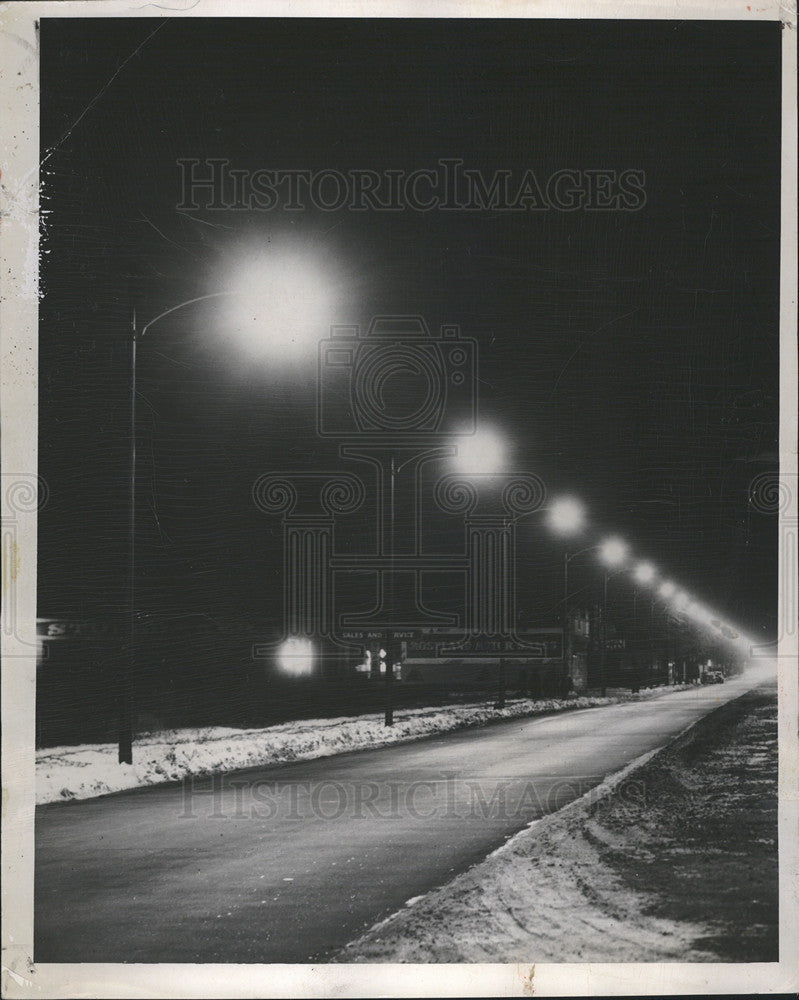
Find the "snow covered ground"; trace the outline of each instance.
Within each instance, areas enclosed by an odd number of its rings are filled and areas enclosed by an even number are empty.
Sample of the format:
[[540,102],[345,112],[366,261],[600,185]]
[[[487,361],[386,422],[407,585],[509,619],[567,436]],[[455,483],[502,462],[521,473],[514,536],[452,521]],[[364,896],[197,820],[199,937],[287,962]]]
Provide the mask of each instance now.
[[404,909],[375,925],[334,958],[341,962],[443,963],[506,962],[530,967],[533,962],[772,962],[778,957],[777,753],[776,685],[752,691],[704,718],[664,750],[648,753],[564,808],[537,820],[472,868],[427,895],[408,900]]
[[138,735],[134,744],[134,765],[118,764],[116,744],[100,744],[40,749],[36,755],[36,804],[94,797],[118,791],[182,779],[190,775],[204,775],[261,765],[316,758],[353,750],[382,746],[494,721],[662,696],[672,691],[683,689],[679,687],[648,689],[636,695],[618,694],[608,697],[571,696],[563,699],[509,699],[504,710],[495,709],[488,703],[403,710],[396,714],[393,728],[384,727],[382,714],[295,721],[267,728],[246,730],[218,727],[173,730]]

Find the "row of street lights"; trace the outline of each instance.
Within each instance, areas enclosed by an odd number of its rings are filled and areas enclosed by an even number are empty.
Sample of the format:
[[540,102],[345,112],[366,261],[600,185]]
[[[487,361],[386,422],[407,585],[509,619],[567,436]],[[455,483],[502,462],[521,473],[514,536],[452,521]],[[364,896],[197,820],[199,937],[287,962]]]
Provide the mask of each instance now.
[[[127,666],[121,685],[122,700],[119,745],[119,762],[132,763],[133,715],[133,679],[136,641],[135,626],[137,613],[135,589],[136,523],[136,472],[137,344],[156,323],[186,307],[213,299],[230,299],[236,306],[227,318],[232,332],[241,342],[242,353],[253,359],[259,354],[276,364],[302,357],[315,345],[337,299],[338,288],[311,254],[299,247],[286,249],[272,248],[268,259],[248,257],[248,267],[237,267],[231,289],[198,296],[172,306],[139,327],[134,313],[131,335],[130,557],[129,584],[130,631]],[[564,585],[563,594],[564,656],[569,600],[568,580],[570,563],[583,553],[596,550],[605,569],[603,593],[602,684],[604,693],[607,637],[607,595],[609,574],[628,564],[628,545],[616,536],[564,555]],[[497,473],[504,463],[506,444],[502,435],[486,427],[480,433],[459,440],[455,462],[463,473],[484,475]],[[565,496],[557,498],[545,509],[552,533],[564,539],[579,536],[586,528],[585,507],[575,497]],[[671,581],[663,580],[657,593],[665,600],[673,600],[675,609],[701,623],[711,623],[729,638],[737,633],[691,599]],[[307,642],[284,650],[281,666],[288,673],[304,673],[311,658]],[[640,561],[632,569],[637,584],[652,587],[658,577],[654,565]],[[392,460],[392,516],[394,465]]]
[[[628,568],[638,591],[639,586],[650,590],[650,648],[652,643],[652,620],[656,595],[678,615],[705,629],[713,638],[723,638],[743,649],[753,641],[741,634],[737,628],[723,621],[721,617],[692,597],[672,580],[661,578],[656,566],[650,561],[632,559],[629,545],[622,538],[613,535],[574,551],[565,551],[563,561],[563,582],[562,619],[564,630],[564,657],[566,653],[566,634],[568,625],[569,581],[569,568],[573,560],[586,553],[596,552],[603,569],[601,660],[600,673],[602,694],[606,694],[606,673],[608,606],[608,586],[611,576]],[[546,509],[548,525],[553,534],[562,538],[576,538],[587,529],[586,509],[581,501],[572,496],[557,497]],[[469,455],[501,453],[494,434],[491,449],[470,444]],[[470,469],[474,472],[486,470]]]
[[[286,365],[307,357],[335,309],[340,290],[328,262],[322,263],[311,249],[295,244],[243,247],[239,258],[231,262],[228,288],[186,299],[160,312],[144,324],[140,324],[134,308],[130,337],[130,435],[128,600],[130,617],[127,657],[120,684],[120,716],[118,758],[120,763],[131,764],[133,740],[133,679],[135,671],[137,602],[135,585],[136,575],[137,375],[137,346],[152,328],[168,317],[188,307],[213,300],[228,301],[232,306],[225,317],[226,327],[237,341],[239,355],[248,363],[267,361],[272,366]],[[286,651],[281,664],[288,672],[299,672],[309,651],[301,644]]]
[[[655,565],[647,560],[636,560],[631,557],[629,545],[619,536],[609,536],[598,542],[584,546],[576,551],[565,551],[563,561],[562,621],[564,630],[564,656],[566,656],[566,638],[568,625],[569,569],[573,560],[586,553],[596,552],[603,569],[601,660],[600,673],[602,693],[606,694],[608,606],[608,587],[611,576],[628,569],[637,588],[642,587],[650,589],[650,658],[653,654],[651,633],[655,599],[659,597],[677,614],[691,621],[695,626],[706,626],[710,633],[745,646],[752,641],[699,602],[693,599],[672,580],[661,578]],[[459,446],[457,462],[464,473],[490,475],[499,471],[505,450],[503,439],[494,431],[485,430]],[[553,500],[546,508],[548,526],[553,534],[565,539],[579,537],[587,528],[586,510],[581,501],[573,496],[562,496]]]

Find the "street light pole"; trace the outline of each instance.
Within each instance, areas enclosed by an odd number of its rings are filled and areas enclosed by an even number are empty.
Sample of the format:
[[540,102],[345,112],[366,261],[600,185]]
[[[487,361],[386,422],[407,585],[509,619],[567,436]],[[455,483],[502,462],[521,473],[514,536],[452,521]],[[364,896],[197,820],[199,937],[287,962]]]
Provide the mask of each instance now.
[[[168,316],[189,306],[211,300],[230,297],[239,297],[246,294],[246,289],[242,287],[203,294],[180,302],[164,310],[139,328],[134,307],[131,341],[131,392],[130,415],[131,437],[130,488],[130,517],[129,588],[129,606],[130,628],[127,663],[122,679],[119,703],[119,763],[132,763],[133,723],[133,701],[136,629],[135,553],[136,511],[136,359],[137,342],[144,337],[152,326]],[[296,279],[296,262],[290,261],[292,276]],[[301,287],[298,283],[298,292],[305,289],[306,282]],[[286,277],[279,268],[282,281]]]
[[137,458],[136,407],[137,383],[137,344],[151,326],[168,315],[187,306],[211,299],[229,296],[234,293],[226,291],[206,294],[182,302],[164,311],[149,321],[139,331],[135,306],[132,315],[130,363],[131,367],[130,426],[129,521],[128,609],[129,623],[128,645],[126,661],[122,674],[119,696],[118,757],[119,764],[132,764],[135,660],[136,652],[136,592],[135,583],[136,561],[136,480]]
[[571,664],[570,659],[571,649],[568,610],[568,573],[570,558],[569,552],[564,552],[564,559],[563,602],[562,608],[563,648],[564,663],[567,673],[570,677],[570,672]]
[[633,590],[633,612],[631,625],[628,630],[626,626],[626,613],[625,617],[625,632],[631,648],[631,654],[630,659],[632,663],[632,674],[633,692],[636,693],[640,688],[642,672],[645,684],[649,674],[648,667],[642,671],[640,661],[643,657],[638,655],[642,652],[642,644],[640,640],[641,631],[639,627],[638,612],[639,587],[635,584]]
[[607,567],[604,572],[603,600],[602,623],[602,643],[600,669],[601,696],[606,697],[606,658],[607,636],[607,601],[609,572]]
[[564,567],[563,590],[563,618],[565,623],[568,596],[568,571],[570,559],[569,552],[564,552]]
[[585,547],[574,553],[564,552],[563,592],[562,611],[561,617],[563,630],[563,639],[564,661],[568,672],[571,666],[570,660],[571,648],[571,633],[569,627],[568,611],[569,585],[569,579],[568,575],[570,562],[575,558],[584,553],[597,550],[600,546],[594,545]]
[[650,606],[648,638],[648,651],[650,671],[654,665],[654,604],[655,602],[654,595],[650,595]]
[[[389,607],[393,614],[395,594],[394,583],[395,561],[395,489],[396,463],[394,454],[392,452],[390,467],[390,530],[389,534],[390,554],[389,591]],[[394,721],[393,708],[393,676],[394,646],[393,641],[385,644],[388,646],[386,661],[385,704],[384,724],[391,727]]]
[[601,545],[590,545],[572,553],[564,552],[564,571],[563,594],[563,612],[565,616],[568,599],[568,573],[569,565],[572,560],[585,553],[595,551],[601,547]]
[[507,683],[506,679],[507,669],[506,660],[502,657],[499,661],[498,674],[499,687],[498,698],[494,706],[495,709],[504,709],[506,706],[506,691]]
[[132,320],[131,341],[131,384],[130,417],[131,450],[130,463],[129,554],[128,606],[129,620],[128,654],[123,675],[120,694],[118,760],[120,764],[132,764],[133,722],[133,677],[134,673],[136,628],[135,621],[135,540],[136,518],[136,382],[137,340],[138,336],[135,307]]

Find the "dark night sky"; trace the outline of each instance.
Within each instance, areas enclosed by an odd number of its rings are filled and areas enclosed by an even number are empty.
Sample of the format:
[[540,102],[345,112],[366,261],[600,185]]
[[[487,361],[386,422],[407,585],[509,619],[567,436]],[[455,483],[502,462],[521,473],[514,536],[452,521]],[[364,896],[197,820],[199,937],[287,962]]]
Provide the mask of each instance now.
[[[421,312],[434,330],[450,321],[481,342],[481,411],[514,441],[513,464],[583,498],[596,525],[617,531],[686,587],[761,636],[776,628],[776,521],[748,506],[748,483],[777,465],[778,371],[780,28],[777,23],[165,19],[45,19],[41,24],[43,261],[40,342],[40,473],[48,480],[50,500],[40,517],[40,614],[92,615],[122,606],[127,546],[127,330],[133,305],[145,320],[184,299],[218,289],[220,270],[242,244],[301,237],[334,265],[348,289],[342,321],[365,322],[373,312]],[[185,310],[142,343],[140,355],[140,606],[144,615],[207,615],[218,623],[273,628],[280,619],[280,527],[252,506],[249,486],[264,471],[326,463],[331,451],[315,437],[308,373],[278,382],[256,368],[233,365],[203,325],[204,313]],[[539,180],[562,168],[644,170],[647,202],[639,212],[250,212],[179,212],[179,158],[221,156],[240,168],[416,169],[452,156],[486,172],[532,168]],[[558,551],[532,523],[524,531],[521,567],[542,610],[557,593]]]

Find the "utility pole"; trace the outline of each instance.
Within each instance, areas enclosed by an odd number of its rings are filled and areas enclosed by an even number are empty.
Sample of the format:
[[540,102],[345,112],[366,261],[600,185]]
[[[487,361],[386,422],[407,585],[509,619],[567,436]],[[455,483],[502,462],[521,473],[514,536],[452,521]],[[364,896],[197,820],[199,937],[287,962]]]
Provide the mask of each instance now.
[[607,610],[608,580],[609,574],[606,568],[604,574],[603,597],[602,620],[602,641],[600,669],[601,697],[606,696],[606,661],[607,639]]
[[131,379],[130,424],[131,447],[130,466],[129,551],[128,607],[129,621],[129,632],[128,651],[120,689],[118,763],[132,764],[133,721],[133,680],[135,660],[135,642],[136,636],[135,563],[136,496],[136,354],[138,335],[135,308],[132,320],[131,341]]
[[[389,594],[389,618],[394,614],[395,591],[394,586],[395,562],[395,494],[396,464],[395,455],[392,453],[390,468],[390,531],[389,535],[390,553]],[[393,725],[394,718],[393,707],[393,666],[395,651],[394,643],[384,639],[386,651],[385,698],[384,725],[388,727]]]
[[386,659],[385,690],[385,703],[384,724],[387,726],[392,726],[394,721],[393,710],[393,683],[394,679],[393,672],[394,650],[395,648],[393,643],[387,643],[388,648]]
[[651,669],[654,665],[654,610],[655,600],[653,594],[650,599],[648,641],[648,652],[650,667]]
[[569,554],[567,551],[564,555],[564,575],[563,573],[564,586],[562,612],[562,623],[563,631],[562,644],[564,663],[567,676],[571,676],[571,641],[570,623],[568,607],[568,580]]
[[494,706],[495,709],[504,709],[506,702],[506,659],[500,659],[499,664],[499,684],[498,699]]

